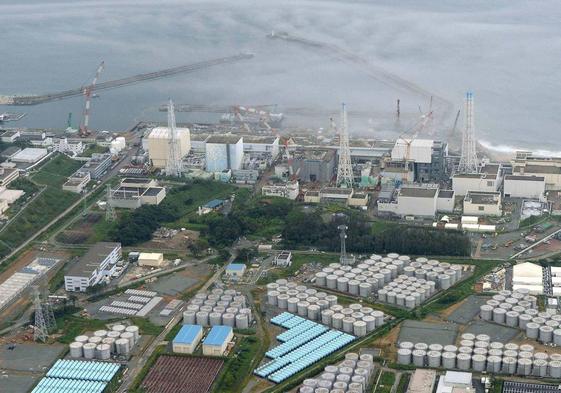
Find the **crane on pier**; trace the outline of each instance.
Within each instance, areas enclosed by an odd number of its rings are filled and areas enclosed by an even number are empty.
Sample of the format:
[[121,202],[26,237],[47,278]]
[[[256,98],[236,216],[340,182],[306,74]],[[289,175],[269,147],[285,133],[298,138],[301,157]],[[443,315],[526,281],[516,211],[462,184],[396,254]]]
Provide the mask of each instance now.
[[102,61],[98,67],[94,78],[91,84],[83,88],[83,92],[85,99],[85,103],[83,115],[83,121],[80,127],[80,131],[79,136],[84,137],[90,134],[89,125],[89,120],[91,107],[91,103],[92,93],[94,90],[101,73],[104,68],[104,61]]

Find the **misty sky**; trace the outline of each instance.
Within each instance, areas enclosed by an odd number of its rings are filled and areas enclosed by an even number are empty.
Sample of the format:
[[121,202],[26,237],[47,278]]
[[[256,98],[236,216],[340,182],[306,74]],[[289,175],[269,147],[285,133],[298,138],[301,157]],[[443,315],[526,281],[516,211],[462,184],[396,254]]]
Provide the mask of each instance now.
[[[427,98],[388,84],[376,77],[376,70],[385,70],[449,101],[454,112],[460,108],[465,91],[470,90],[475,93],[477,136],[495,146],[533,147],[561,151],[561,138],[557,137],[561,114],[558,108],[561,96],[561,4],[557,1],[464,1],[448,0],[362,1],[211,1],[119,1],[38,1],[0,1],[0,47],[1,53],[0,94],[42,93],[80,86],[90,81],[100,60],[107,62],[102,80],[235,54],[243,51],[255,53],[255,59],[199,72],[100,93],[94,104],[91,126],[100,129],[125,129],[138,120],[164,120],[166,116],[155,109],[170,96],[178,103],[217,104],[278,104],[282,107],[335,108],[344,100],[351,109],[392,113],[397,98],[401,99],[404,112],[416,112],[418,105],[427,106]],[[82,105],[81,97],[54,103],[14,109],[30,113],[20,124],[32,126],[64,127],[68,111],[79,121]],[[369,61],[374,71],[343,61],[335,54],[287,42],[267,39],[265,35],[274,29],[333,44]],[[388,137],[389,119],[375,118],[369,123],[351,119],[351,129],[357,133]],[[441,106],[435,110],[441,136],[452,126],[453,116],[443,119]],[[328,119],[306,119],[310,126],[327,127]],[[195,120],[182,114],[178,120]]]

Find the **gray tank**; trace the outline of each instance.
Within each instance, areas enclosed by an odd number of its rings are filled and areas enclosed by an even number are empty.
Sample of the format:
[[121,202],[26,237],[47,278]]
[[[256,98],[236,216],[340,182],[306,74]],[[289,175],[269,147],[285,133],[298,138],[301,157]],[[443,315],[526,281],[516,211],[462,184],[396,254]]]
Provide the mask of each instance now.
[[555,360],[549,362],[549,373],[552,378],[561,378],[561,361]]
[[539,324],[533,322],[529,322],[526,326],[526,336],[529,338],[533,339],[537,339],[539,334],[539,329],[540,325],[537,325]]
[[518,361],[517,374],[527,376],[531,374],[532,367],[533,363],[531,359],[521,358],[523,359],[518,359]]
[[413,364],[418,367],[423,367],[425,363],[426,351],[422,350],[414,350],[412,354]]
[[332,315],[332,327],[335,329],[341,330],[343,327],[343,319],[346,317],[341,313],[336,313]]
[[504,324],[505,322],[506,314],[506,310],[501,308],[495,308],[493,311],[493,322],[501,324]]
[[233,327],[235,327],[235,314],[230,313],[226,313],[222,315],[222,321],[223,325]]
[[278,303],[278,307],[282,310],[286,310],[288,306],[287,305],[289,299],[289,295],[287,294],[279,294],[277,298]]
[[209,313],[205,311],[200,311],[196,313],[196,321],[198,325],[205,326],[209,326]]
[[196,312],[192,311],[184,311],[183,314],[183,324],[188,324],[192,325],[196,324]]
[[209,314],[209,320],[210,326],[214,326],[221,325],[222,323],[222,314],[213,312]]
[[342,327],[344,332],[351,334],[353,333],[353,326],[355,321],[357,321],[354,318],[350,317],[344,317],[342,321],[343,326]]
[[294,314],[298,312],[298,307],[299,299],[295,297],[290,297],[287,301],[287,308],[288,312],[293,313],[295,313]]
[[481,372],[486,370],[486,356],[477,354],[476,354],[472,356],[472,367],[474,371]]
[[428,353],[427,351],[428,366],[432,368],[439,368],[441,364],[441,352],[437,351],[429,351]]
[[506,325],[510,327],[517,327],[519,323],[518,321],[519,315],[519,313],[511,310],[506,313],[506,317],[505,322],[506,320]]
[[471,364],[472,356],[469,354],[463,353],[459,353],[456,357],[457,368],[464,371],[468,370],[471,368]]
[[553,340],[553,333],[554,329],[552,327],[548,326],[541,326],[539,329],[539,339],[542,343],[547,344],[551,343]]
[[502,368],[502,361],[501,357],[497,356],[489,356],[487,359],[487,371],[491,373],[500,373],[500,372]]
[[503,357],[502,364],[503,364],[502,369],[503,373],[512,375],[516,373],[517,367],[517,359],[513,357]]
[[456,353],[452,352],[444,352],[441,357],[442,367],[448,369],[455,369],[456,367]]
[[334,311],[329,309],[325,310],[324,309],[321,313],[321,320],[322,324],[329,326],[331,326],[331,319],[334,313]]

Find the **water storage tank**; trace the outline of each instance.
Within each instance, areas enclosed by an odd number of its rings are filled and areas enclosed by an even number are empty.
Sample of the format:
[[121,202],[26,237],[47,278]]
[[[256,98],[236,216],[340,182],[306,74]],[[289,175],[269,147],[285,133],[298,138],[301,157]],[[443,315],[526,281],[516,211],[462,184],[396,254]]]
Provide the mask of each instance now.
[[[196,312],[192,311],[184,311],[183,314],[183,324],[192,324],[190,325],[196,324]],[[118,336],[120,336],[119,332],[115,332],[113,333],[117,333]]]
[[320,308],[318,305],[314,304],[310,304],[307,309],[307,318],[311,320],[316,321],[319,319],[320,313]]
[[490,342],[490,336],[486,334],[478,334],[476,337],[475,341],[486,342]]
[[542,343],[547,344],[552,342],[553,340],[553,328],[549,326],[541,326],[539,329],[539,339]]
[[533,371],[534,375],[542,377],[546,377],[548,374],[547,370],[548,368],[548,363],[546,360],[538,359],[533,361]]
[[396,304],[396,293],[393,291],[389,291],[388,293],[387,291],[386,299],[387,303],[392,304]]
[[561,361],[554,360],[549,362],[549,373],[552,378],[561,378]]
[[529,322],[526,326],[526,336],[529,338],[533,339],[537,339],[539,334],[539,327],[540,327],[537,323],[531,322]]
[[493,310],[493,322],[501,324],[504,324],[505,322],[506,312],[507,311],[501,308],[496,308],[494,309]]
[[520,344],[519,350],[525,352],[529,352],[533,353],[535,349],[532,345],[528,344],[522,344],[521,346]]
[[115,352],[115,343],[116,339],[112,337],[107,337],[102,340],[103,345],[104,344],[106,344],[110,346],[110,348],[111,352]]
[[366,322],[362,321],[355,321],[353,325],[353,334],[358,337],[362,337],[366,335],[367,333],[367,327]]
[[88,338],[88,343],[92,343],[96,345],[100,344],[102,340],[102,338],[101,337],[93,336]]
[[95,351],[95,355],[96,359],[102,360],[106,360],[110,359],[111,350],[110,352],[110,346],[106,344],[100,344],[96,347]]
[[476,354],[472,356],[472,367],[474,371],[476,371],[480,372],[485,371],[486,367],[486,356],[477,354]]
[[532,366],[533,363],[531,359],[523,358],[518,360],[517,374],[526,376],[531,374]]
[[366,283],[364,282],[359,284],[359,295],[362,297],[368,297],[371,295],[372,291],[372,286],[370,283]]
[[107,331],[105,330],[98,330],[94,332],[94,336],[99,337],[103,339],[104,338],[107,336]]
[[204,326],[208,326],[209,324],[209,323],[208,319],[209,313],[204,311],[200,311],[196,313],[196,323],[199,325]]
[[84,358],[89,359],[94,359],[95,357],[95,350],[97,345],[93,343],[85,343],[87,344],[83,344],[83,354]]
[[74,358],[79,358],[83,357],[83,345],[85,345],[81,342],[73,342],[69,345],[70,351],[70,356]]
[[230,313],[226,313],[222,315],[222,321],[223,325],[233,327],[235,327],[235,314]]
[[297,303],[297,312],[299,316],[303,317],[307,317],[308,312],[308,308],[310,305],[310,303],[306,301],[301,301]]
[[[80,335],[75,338],[75,342],[79,342],[83,344],[87,343],[89,339],[89,337],[85,335]],[[120,333],[119,334],[120,336]]]
[[415,344],[414,345],[414,349],[418,350],[422,350],[427,351],[428,349],[428,345],[425,343],[417,343]]
[[348,291],[351,295],[355,295],[355,296],[359,295],[359,288],[360,282],[356,280],[350,280],[348,283]]
[[440,367],[441,363],[441,352],[437,351],[428,351],[427,354],[428,366],[433,368],[437,368]]
[[506,324],[507,326],[512,327],[517,327],[519,323],[518,321],[519,315],[519,313],[515,311],[508,311],[506,314],[506,320],[505,318]]
[[[116,332],[123,333],[125,330],[126,328],[127,327],[121,324],[116,324],[118,325],[114,325],[112,328],[113,331],[118,331]],[[206,295],[205,296],[206,298]]]
[[553,332],[553,343],[557,346],[561,346],[561,329],[555,329]]
[[489,356],[487,359],[487,371],[493,373],[498,373],[501,371],[502,365],[502,361],[501,357],[497,356]]
[[528,323],[530,323],[533,317],[527,314],[522,314],[520,315],[519,316],[519,325],[518,325],[520,329],[525,330]]
[[472,357],[470,354],[464,353],[459,353],[456,357],[457,368],[461,370],[469,370],[471,367],[471,363]]
[[507,374],[515,374],[517,369],[517,359],[513,357],[504,357],[502,361],[503,365],[503,372]]
[[121,334],[120,338],[128,339],[130,348],[131,348],[134,346],[135,342],[134,338],[134,334],[130,332],[125,332]]
[[120,338],[115,341],[115,345],[117,354],[122,355],[128,355],[130,352],[130,344],[128,339],[126,339]]
[[135,325],[130,325],[132,326],[128,326],[125,330],[127,332],[133,333],[134,337],[134,342],[137,342],[140,336],[140,332],[139,327]]
[[416,304],[416,298],[413,296],[406,296],[405,299],[405,307],[409,309],[411,309],[415,308]]
[[384,323],[384,319],[385,317],[383,312],[378,310],[376,310],[371,313],[371,316],[375,317],[376,323],[376,327],[379,327],[383,325]]
[[475,344],[475,342],[470,340],[465,339],[460,341],[460,346],[463,347],[468,347],[473,348]]
[[351,334],[353,333],[353,326],[356,320],[354,318],[350,317],[344,317],[342,321],[342,328],[344,332]]
[[[289,297],[287,301],[287,308],[288,312],[293,313],[297,313],[298,309],[298,307],[299,299],[295,297]],[[280,300],[279,298],[279,302],[280,304]]]
[[347,292],[348,290],[348,285],[349,279],[345,277],[339,277],[337,280],[337,290],[341,292]]
[[452,352],[446,352],[442,353],[441,358],[442,367],[448,369],[452,369],[456,368],[456,354]]
[[237,329],[245,329],[249,328],[249,324],[248,315],[246,314],[237,314],[235,318],[235,325]]
[[344,314],[340,313],[336,313],[332,315],[332,327],[335,329],[341,330],[343,327],[343,319],[345,318]]
[[333,310],[327,309],[328,310],[323,310],[321,313],[321,323],[328,326],[331,326],[331,319],[334,312]]
[[449,275],[445,274],[440,274],[438,277],[438,282],[439,288],[445,290],[451,287],[451,280]]
[[454,345],[446,345],[445,347],[444,345],[443,351],[446,352],[457,353],[458,351],[458,347]]
[[273,306],[277,306],[277,299],[280,293],[277,291],[269,291],[267,294],[267,298],[268,304]]
[[423,367],[425,362],[426,351],[417,349],[412,352],[412,354],[413,364],[418,367]]

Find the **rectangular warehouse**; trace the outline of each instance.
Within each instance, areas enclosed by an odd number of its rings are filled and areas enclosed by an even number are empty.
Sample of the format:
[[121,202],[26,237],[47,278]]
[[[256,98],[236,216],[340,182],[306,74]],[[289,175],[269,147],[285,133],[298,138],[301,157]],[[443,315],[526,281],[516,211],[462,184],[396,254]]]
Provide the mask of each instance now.
[[203,342],[203,354],[209,356],[222,356],[227,348],[228,343],[232,340],[233,336],[233,329],[229,326],[217,325],[212,328],[207,336]]
[[175,337],[172,342],[172,348],[174,353],[192,354],[200,341],[203,335],[203,331],[202,326],[198,325],[184,325]]
[[506,175],[504,183],[504,197],[521,198],[525,198],[543,200],[546,186],[545,177],[541,176],[517,175]]
[[[169,155],[170,137],[169,127],[155,127],[150,133],[148,137],[148,147],[149,159],[153,167],[161,169],[167,168],[166,167]],[[191,148],[190,135],[190,130],[187,128],[176,128],[177,138],[179,142],[180,158],[181,158],[188,154]]]
[[209,172],[221,172],[230,169],[237,170],[242,168],[242,163],[244,154],[243,147],[243,139],[241,136],[229,135],[214,135],[209,137],[206,143],[205,157],[206,163],[206,170]]
[[110,277],[115,271],[116,264],[122,257],[121,243],[101,242],[92,246],[85,255],[81,257],[78,261],[72,264],[64,277],[65,281],[65,287],[66,291],[74,291],[85,292],[87,288],[98,284],[105,278]]
[[139,266],[154,267],[161,267],[164,263],[163,253],[147,253],[143,252],[139,254],[138,263]]

